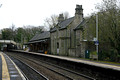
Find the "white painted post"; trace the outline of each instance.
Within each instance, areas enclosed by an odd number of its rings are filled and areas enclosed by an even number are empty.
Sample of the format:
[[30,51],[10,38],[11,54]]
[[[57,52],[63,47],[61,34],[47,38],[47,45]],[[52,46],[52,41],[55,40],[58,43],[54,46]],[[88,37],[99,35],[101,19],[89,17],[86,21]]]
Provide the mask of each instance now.
[[96,13],[96,42],[98,43],[96,46],[97,58],[97,60],[99,55],[98,52],[98,45],[99,45],[98,38],[98,15]]

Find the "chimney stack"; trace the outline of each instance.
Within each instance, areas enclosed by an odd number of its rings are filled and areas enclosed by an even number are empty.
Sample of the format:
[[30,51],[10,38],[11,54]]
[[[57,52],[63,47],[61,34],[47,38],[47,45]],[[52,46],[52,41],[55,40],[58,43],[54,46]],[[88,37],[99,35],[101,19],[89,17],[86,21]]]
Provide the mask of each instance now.
[[76,9],[74,10],[76,10],[75,15],[83,15],[83,12],[82,5],[76,5]]
[[59,14],[58,21],[59,24],[61,22],[64,21],[64,19],[63,14]]
[[81,22],[83,19],[83,10],[82,5],[76,5],[75,12],[75,18]]

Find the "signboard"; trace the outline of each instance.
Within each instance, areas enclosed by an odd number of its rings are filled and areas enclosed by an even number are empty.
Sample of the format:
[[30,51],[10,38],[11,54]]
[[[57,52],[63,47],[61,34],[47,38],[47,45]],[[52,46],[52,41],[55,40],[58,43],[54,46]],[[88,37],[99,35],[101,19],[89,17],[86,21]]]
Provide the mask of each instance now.
[[95,45],[99,45],[99,41],[95,41]]

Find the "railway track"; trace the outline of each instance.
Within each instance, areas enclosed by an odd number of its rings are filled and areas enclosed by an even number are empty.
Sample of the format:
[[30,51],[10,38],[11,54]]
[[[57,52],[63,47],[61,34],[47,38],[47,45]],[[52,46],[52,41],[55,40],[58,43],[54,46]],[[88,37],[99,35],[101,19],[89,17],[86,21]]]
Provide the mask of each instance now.
[[[22,61],[15,58],[11,57],[13,61],[17,64],[22,71],[23,75],[24,74],[26,78],[26,80],[49,80],[49,79],[36,70],[28,64]],[[27,75],[26,73],[27,71]],[[29,73],[28,74],[28,72],[29,72]],[[32,76],[31,77],[31,75],[32,75]]]
[[[29,58],[28,58],[28,60],[39,65],[44,67],[52,71],[56,72],[57,73],[69,79],[69,80],[74,80],[75,79],[75,80],[81,80],[82,79],[82,80],[95,80],[94,78],[79,73],[77,72],[74,72],[74,71],[61,67],[51,63],[49,63],[41,60],[38,61],[36,61]],[[39,61],[41,61],[39,62]],[[42,62],[40,63],[40,62]],[[42,65],[41,64],[42,63]]]
[[84,75],[74,71],[61,67],[54,64],[50,63],[40,60],[38,60],[29,56],[28,58],[28,56],[26,57],[22,55],[16,56],[14,54],[14,58],[15,57],[18,59],[25,61],[29,63],[33,63],[39,66],[41,66],[47,69],[48,70],[49,70],[55,73],[64,77],[65,77],[66,80],[96,80],[94,78]]
[[[17,55],[19,54],[16,55],[9,53],[6,54],[9,55],[11,57],[17,58],[16,59],[21,61],[21,60],[26,63],[32,66],[33,68],[47,77],[48,77],[49,80],[71,80],[69,79],[59,75],[56,73],[50,70],[47,70],[46,68],[39,65],[30,61],[27,59],[26,58],[26,57],[21,56],[23,55]],[[34,80],[36,80],[35,78]],[[38,78],[37,80],[39,80]],[[28,56],[27,55],[27,57],[28,57]],[[32,76],[32,75],[31,74],[31,76]]]
[[[71,73],[82,77],[86,78],[90,80],[95,80],[95,79],[86,75],[73,71],[63,67],[61,67],[57,65],[50,63],[40,60],[41,62],[46,64],[50,66],[52,66],[56,68],[61,69],[60,71],[62,72],[62,70],[63,70],[70,73],[71,75]],[[67,75],[70,77],[72,76]],[[72,77],[71,79],[73,79]],[[64,73],[64,72],[63,71],[63,73]],[[75,77],[75,76],[74,75],[74,77]]]

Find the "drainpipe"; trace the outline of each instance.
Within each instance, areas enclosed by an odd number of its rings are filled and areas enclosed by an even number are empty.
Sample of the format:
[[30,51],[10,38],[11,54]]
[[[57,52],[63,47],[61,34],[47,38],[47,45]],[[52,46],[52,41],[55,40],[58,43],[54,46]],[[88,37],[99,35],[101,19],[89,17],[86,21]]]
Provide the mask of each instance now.
[[67,28],[66,30],[66,42],[65,40],[66,44],[66,51],[65,51],[67,54],[68,57],[68,53],[67,50],[68,52],[67,48],[68,50],[67,42]]
[[75,57],[76,55],[76,31],[74,29],[74,41],[75,53]]

